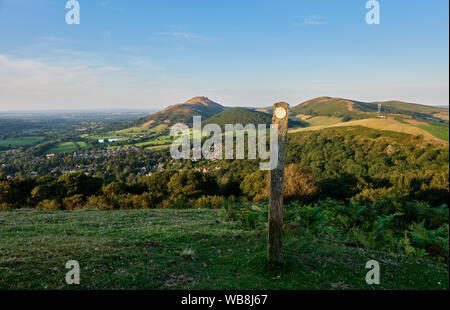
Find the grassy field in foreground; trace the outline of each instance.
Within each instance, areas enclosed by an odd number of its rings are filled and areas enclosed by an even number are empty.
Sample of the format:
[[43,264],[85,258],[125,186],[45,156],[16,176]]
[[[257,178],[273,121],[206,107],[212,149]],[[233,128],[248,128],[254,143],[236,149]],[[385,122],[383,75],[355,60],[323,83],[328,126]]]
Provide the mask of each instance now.
[[[385,253],[367,251],[321,240],[313,240],[301,236],[285,235],[284,255],[285,263],[282,267],[268,268],[265,263],[266,254],[266,233],[262,231],[245,231],[236,223],[224,222],[215,210],[163,210],[49,212],[26,210],[0,212],[0,289],[231,289],[449,289],[447,264],[430,258],[416,259]],[[71,259],[79,261],[81,268],[81,284],[77,287],[65,285],[66,262]],[[372,259],[379,261],[381,270],[381,284],[375,287],[365,284],[366,262]]]

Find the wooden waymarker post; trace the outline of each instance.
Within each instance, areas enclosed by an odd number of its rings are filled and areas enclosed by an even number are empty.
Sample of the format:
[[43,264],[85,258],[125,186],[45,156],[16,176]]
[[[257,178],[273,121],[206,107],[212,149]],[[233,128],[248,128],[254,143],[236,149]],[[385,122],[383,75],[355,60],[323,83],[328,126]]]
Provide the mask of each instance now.
[[279,102],[274,105],[273,118],[272,123],[278,125],[278,162],[276,168],[270,171],[269,209],[268,216],[268,253],[267,258],[269,264],[276,264],[282,262],[282,246],[283,224],[283,205],[284,183],[284,174],[286,147],[286,143],[288,124],[288,119],[289,105],[284,102]]

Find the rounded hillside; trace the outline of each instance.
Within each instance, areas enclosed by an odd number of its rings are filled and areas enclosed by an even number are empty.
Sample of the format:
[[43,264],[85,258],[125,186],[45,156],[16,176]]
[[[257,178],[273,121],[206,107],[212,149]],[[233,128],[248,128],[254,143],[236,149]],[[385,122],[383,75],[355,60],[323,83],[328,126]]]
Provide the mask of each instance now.
[[247,124],[252,124],[256,126],[259,124],[266,124],[266,125],[271,123],[271,116],[265,113],[256,111],[246,108],[231,108],[223,111],[207,119],[203,124],[216,124],[224,128],[224,124],[241,124],[245,126]]
[[[252,124],[256,127],[260,124],[264,124],[268,126],[272,123],[272,114],[254,110],[247,108],[242,108],[239,107],[235,108],[230,108],[223,111],[207,119],[203,124],[215,124],[219,125],[223,130],[226,124],[233,124],[231,125],[241,124],[244,126],[248,124]],[[299,120],[291,119],[289,122],[289,128],[298,127],[303,127],[306,125]]]
[[185,104],[188,104],[193,105],[198,104],[206,106],[213,105],[219,105],[219,104],[211,100],[207,97],[203,96],[195,96],[197,97],[193,97],[193,98],[186,101]]
[[336,97],[324,97],[309,99],[292,108],[291,112],[301,118],[316,117],[320,116],[327,117],[336,117],[344,120],[373,118],[379,116],[378,109],[380,104],[380,111],[383,115],[394,114],[401,114],[421,118],[427,118],[448,121],[448,110],[436,107],[398,101],[370,102],[364,102]]
[[192,124],[193,116],[201,116],[204,120],[224,110],[223,106],[203,96],[198,96],[188,100],[184,103],[172,105],[154,114],[148,116],[137,121],[136,125],[148,128],[152,128],[163,124],[166,127],[178,123]]

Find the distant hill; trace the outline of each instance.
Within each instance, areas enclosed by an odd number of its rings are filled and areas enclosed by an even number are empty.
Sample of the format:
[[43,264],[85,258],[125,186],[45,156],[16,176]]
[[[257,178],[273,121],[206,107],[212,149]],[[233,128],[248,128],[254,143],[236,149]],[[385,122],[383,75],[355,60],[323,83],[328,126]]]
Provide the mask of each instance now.
[[378,104],[381,104],[381,114],[399,114],[439,121],[448,121],[448,109],[398,101],[370,102],[362,102],[348,99],[328,97],[319,97],[304,102],[292,108],[291,112],[301,117],[304,121],[306,117],[315,117],[319,116],[336,117],[340,118],[344,121],[376,117],[378,110]]
[[449,113],[448,108],[437,107],[405,102],[398,101],[392,100],[393,101],[375,102],[373,104],[377,105],[379,102],[382,106],[382,111],[385,111],[391,113],[405,114],[417,117],[426,118],[434,117],[435,118],[446,120],[448,121],[448,117]]
[[223,130],[225,124],[241,124],[245,126],[247,124],[253,124],[256,126],[259,124],[264,124],[268,125],[272,123],[272,118],[269,114],[257,111],[247,108],[231,108],[223,111],[207,119],[203,124],[218,124]]
[[330,116],[352,119],[359,119],[368,117],[367,113],[373,113],[377,111],[377,106],[351,100],[339,98],[325,97],[319,97],[304,102],[292,108],[291,111],[294,114],[300,114],[314,116]]
[[222,112],[225,108],[221,105],[213,101],[206,97],[199,96],[191,99],[181,104],[172,105],[159,112],[156,113],[137,120],[133,126],[139,126],[147,128],[151,128],[162,125],[165,127],[173,125],[177,123],[184,123],[189,125],[192,124],[193,116],[202,116],[202,119],[206,119],[218,113]]
[[[225,124],[240,124],[244,125],[249,124],[253,124],[256,126],[259,124],[263,124],[270,125],[272,122],[272,115],[263,110],[263,111],[247,108],[231,108],[225,110],[220,113],[215,115],[203,122],[203,124],[218,124],[223,130]],[[304,127],[307,125],[300,120],[290,119],[289,122],[289,128],[298,127]]]
[[[398,101],[370,102],[364,102],[342,98],[328,97],[319,97],[304,102],[294,107],[290,110],[289,128],[294,128],[316,126],[324,127],[338,125],[345,122],[375,118],[379,117],[378,112],[378,104],[381,104],[381,117],[390,119],[392,124],[394,119],[407,119],[403,125],[416,126],[428,126],[421,129],[440,133],[433,133],[439,138],[444,129],[438,128],[434,125],[427,125],[427,122],[438,123],[448,123],[449,115],[449,109]],[[214,123],[219,125],[224,129],[224,124],[270,124],[272,120],[272,108],[249,108],[245,107],[235,108],[226,107],[203,96],[198,96],[180,104],[172,105],[158,112],[134,121],[130,127],[149,128],[154,131],[164,130],[177,123],[182,123],[192,126],[193,116],[201,115],[203,124]],[[419,123],[412,123],[415,118]]]

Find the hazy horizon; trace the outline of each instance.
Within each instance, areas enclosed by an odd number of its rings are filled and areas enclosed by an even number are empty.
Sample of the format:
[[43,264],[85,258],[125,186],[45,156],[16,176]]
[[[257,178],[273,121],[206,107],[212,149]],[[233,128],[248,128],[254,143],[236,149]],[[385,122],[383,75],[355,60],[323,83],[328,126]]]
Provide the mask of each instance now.
[[[189,98],[182,102],[178,102],[164,106],[160,108],[118,108],[98,108],[94,107],[90,108],[83,108],[79,109],[73,108],[47,109],[32,109],[2,110],[0,106],[0,114],[11,113],[46,113],[44,112],[53,113],[71,113],[94,112],[108,112],[112,113],[117,112],[145,112],[154,113],[166,108],[171,105],[180,104],[184,103],[188,100],[199,96],[194,96]],[[204,96],[217,103],[225,107],[229,107],[231,108],[236,106],[220,102],[209,96]],[[304,102],[318,97],[315,97],[306,99],[294,104],[288,102],[291,108]],[[449,104],[445,105],[427,105],[428,106],[445,108],[449,108]],[[244,106],[250,108],[266,108],[272,105],[267,105],[265,106]],[[396,101],[398,100],[390,98],[392,99],[369,101],[372,102]],[[368,101],[345,97],[342,99],[354,100],[364,102],[370,102]],[[413,102],[408,102],[410,103],[422,105],[426,105],[421,103]],[[328,96],[331,97],[336,97],[334,96]],[[279,100],[275,102],[279,102]],[[318,96],[323,97],[325,96]]]

